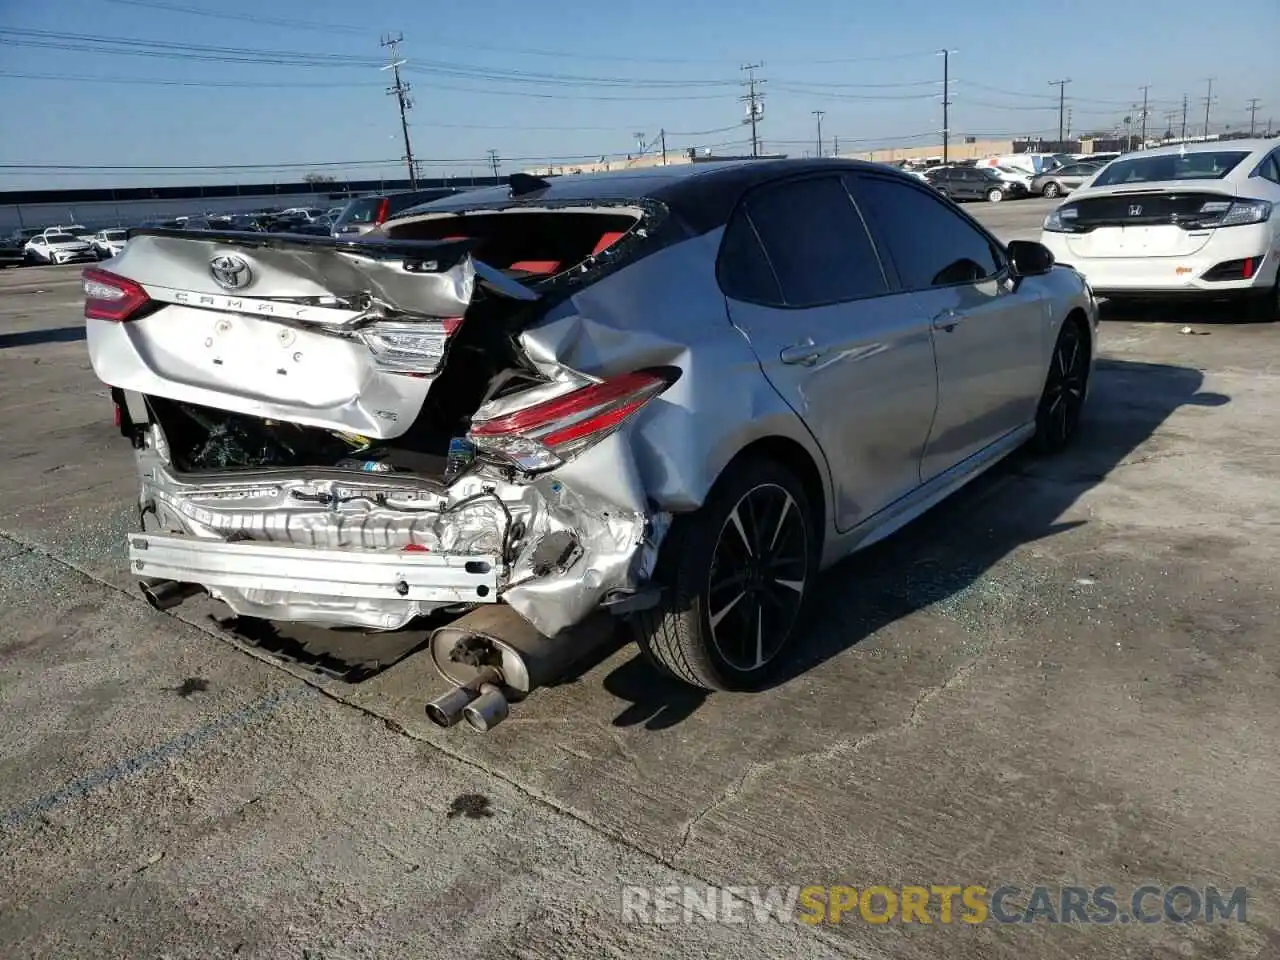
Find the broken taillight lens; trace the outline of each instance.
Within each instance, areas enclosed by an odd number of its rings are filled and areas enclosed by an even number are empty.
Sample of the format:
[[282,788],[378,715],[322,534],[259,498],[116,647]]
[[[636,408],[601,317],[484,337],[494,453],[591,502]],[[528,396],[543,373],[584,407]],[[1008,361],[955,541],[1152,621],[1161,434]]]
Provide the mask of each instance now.
[[122,322],[135,318],[151,301],[144,288],[133,280],[96,268],[85,268],[82,273],[85,298],[84,314],[86,318],[117,322]]
[[473,423],[467,437],[483,457],[506,461],[528,473],[553,469],[611,434],[675,381],[675,375],[654,371],[639,371],[618,376],[539,403],[507,415]]

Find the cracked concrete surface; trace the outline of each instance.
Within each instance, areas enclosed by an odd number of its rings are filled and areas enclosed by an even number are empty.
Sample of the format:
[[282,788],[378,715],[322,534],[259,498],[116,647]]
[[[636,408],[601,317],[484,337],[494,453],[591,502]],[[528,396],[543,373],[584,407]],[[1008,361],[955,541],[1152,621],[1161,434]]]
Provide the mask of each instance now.
[[[1052,461],[1020,456],[898,535],[829,572],[792,676],[761,695],[705,696],[661,682],[625,644],[519,706],[509,721],[484,738],[430,726],[421,705],[442,687],[411,635],[391,638],[317,632],[246,638],[228,635],[199,603],[158,615],[137,598],[122,556],[134,492],[129,449],[112,429],[106,398],[76,340],[74,270],[0,273],[0,416],[7,453],[0,480],[0,830],[0,937],[4,956],[199,957],[653,957],[1266,958],[1279,955],[1280,813],[1277,561],[1280,557],[1280,505],[1274,413],[1280,400],[1280,329],[1199,315],[1108,319],[1092,404],[1078,448]],[[867,924],[855,918],[834,926],[693,923],[672,928],[623,922],[620,885],[999,884],[1111,884],[1125,891],[1146,882],[1250,887],[1247,924],[1116,926]],[[972,208],[1008,235],[1026,235],[1042,212],[1035,203]],[[360,680],[333,665],[361,663]],[[45,293],[6,294],[17,282]],[[1185,323],[1209,335],[1179,336]]]

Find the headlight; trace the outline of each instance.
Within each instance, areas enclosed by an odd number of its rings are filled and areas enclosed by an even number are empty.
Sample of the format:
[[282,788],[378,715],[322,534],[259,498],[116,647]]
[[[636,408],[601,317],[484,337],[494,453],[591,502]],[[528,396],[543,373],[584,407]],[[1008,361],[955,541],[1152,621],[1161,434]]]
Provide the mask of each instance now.
[[1072,206],[1062,206],[1051,211],[1046,218],[1043,225],[1044,231],[1069,233],[1078,232],[1074,221],[1078,218],[1079,212],[1077,208]]

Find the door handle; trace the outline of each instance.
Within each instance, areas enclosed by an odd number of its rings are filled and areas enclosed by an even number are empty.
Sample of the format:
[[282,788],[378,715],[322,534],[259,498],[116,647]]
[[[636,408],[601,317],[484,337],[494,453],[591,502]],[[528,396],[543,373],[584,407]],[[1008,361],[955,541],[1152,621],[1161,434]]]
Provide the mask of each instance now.
[[811,338],[806,337],[803,342],[781,349],[779,358],[783,364],[793,365],[814,366],[826,350],[817,346]]
[[932,324],[933,328],[947,331],[951,331],[962,318],[962,315],[954,310],[947,308],[935,315],[932,319]]

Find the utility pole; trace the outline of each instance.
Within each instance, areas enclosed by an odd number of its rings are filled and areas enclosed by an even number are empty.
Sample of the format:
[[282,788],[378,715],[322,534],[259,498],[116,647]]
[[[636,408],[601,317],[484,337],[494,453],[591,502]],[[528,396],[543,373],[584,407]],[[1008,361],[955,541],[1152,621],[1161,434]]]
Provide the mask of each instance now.
[[943,48],[940,53],[944,60],[943,93],[942,99],[943,115],[942,144],[943,165],[947,164],[949,159],[949,108],[951,104],[949,97],[949,55],[955,51]]
[[1066,115],[1066,136],[1069,141],[1070,138],[1072,125],[1073,111],[1073,107],[1068,107]]
[[1140,88],[1143,93],[1143,98],[1141,120],[1140,149],[1146,149],[1146,137],[1148,110],[1148,100],[1150,85],[1145,85]]
[[499,161],[496,149],[489,149],[488,152],[489,160],[494,178],[499,177]]
[[1049,85],[1057,85],[1060,91],[1059,114],[1058,137],[1060,143],[1064,138],[1065,96],[1065,87],[1068,83],[1072,82],[1070,78],[1066,78],[1049,82]]
[[1186,141],[1187,134],[1188,96],[1184,93],[1182,109],[1182,117],[1180,139]]
[[1166,130],[1163,139],[1168,140],[1173,139],[1173,124],[1178,115],[1178,110],[1170,110],[1165,112],[1166,122]]
[[1256,115],[1259,103],[1259,98],[1251,98],[1249,101],[1250,125],[1250,137],[1255,136],[1256,126]]
[[404,37],[400,34],[393,38],[389,34],[381,39],[380,46],[389,48],[389,63],[381,69],[392,69],[394,84],[386,90],[387,94],[396,96],[398,102],[405,152],[404,159],[407,165],[412,189],[417,190],[417,174],[411,146],[406,111],[412,107],[412,102],[408,96],[410,86],[402,81],[398,68],[406,62],[398,57],[398,48]]
[[815,116],[817,121],[817,147],[816,154],[818,158],[823,158],[822,118],[825,112],[821,110],[814,110],[810,113]]
[[667,166],[667,150],[665,136],[665,129],[660,129],[659,137],[660,137],[662,157],[662,165]]
[[1207,93],[1204,99],[1205,109],[1204,132],[1206,141],[1209,135],[1210,109],[1213,100],[1212,91],[1214,76],[1207,79]]
[[839,158],[839,139],[837,134],[833,139],[833,156]]
[[746,83],[748,87],[748,93],[738,99],[748,104],[749,115],[747,121],[751,125],[752,157],[757,158],[759,154],[758,122],[763,112],[763,94],[758,92],[757,85],[766,82],[755,77],[755,70],[763,66],[763,62],[741,66],[741,70],[746,71],[749,77]]

